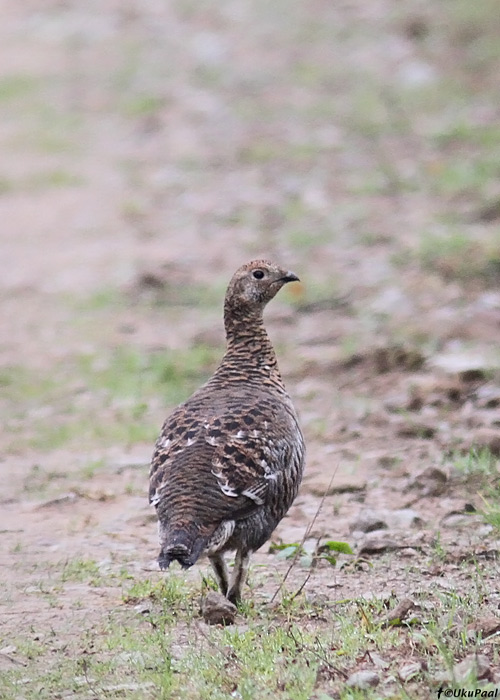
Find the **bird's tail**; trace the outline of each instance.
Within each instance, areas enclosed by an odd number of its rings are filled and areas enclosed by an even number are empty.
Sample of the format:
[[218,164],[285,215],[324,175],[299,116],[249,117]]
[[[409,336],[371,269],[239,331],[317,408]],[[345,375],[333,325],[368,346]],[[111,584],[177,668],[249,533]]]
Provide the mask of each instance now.
[[192,527],[184,527],[168,528],[165,532],[161,532],[162,529],[160,525],[161,550],[158,560],[159,565],[162,570],[167,569],[172,561],[176,560],[183,568],[189,568],[197,561],[207,543],[208,538],[199,532],[199,530]]

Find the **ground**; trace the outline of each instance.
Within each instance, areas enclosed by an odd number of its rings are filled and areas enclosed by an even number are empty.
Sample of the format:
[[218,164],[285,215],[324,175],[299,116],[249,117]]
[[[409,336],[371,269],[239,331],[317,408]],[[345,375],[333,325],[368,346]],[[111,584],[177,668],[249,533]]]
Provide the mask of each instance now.
[[[490,691],[500,684],[498,561],[500,518],[498,509],[500,277],[500,19],[495,2],[412,3],[399,0],[361,2],[225,0],[214,2],[109,2],[3,0],[0,33],[0,221],[2,332],[0,338],[1,561],[0,696],[8,699],[125,698],[430,698],[442,687]],[[223,351],[222,300],[227,280],[238,265],[256,257],[270,258],[300,274],[301,285],[289,285],[267,309],[266,320],[286,383],[299,412],[308,447],[307,467],[299,497],[267,545],[254,556],[245,598],[232,627],[209,627],[200,616],[199,599],[213,583],[204,561],[188,572],[158,572],[155,516],[147,504],[147,472],[153,443],[166,413],[210,375]]]

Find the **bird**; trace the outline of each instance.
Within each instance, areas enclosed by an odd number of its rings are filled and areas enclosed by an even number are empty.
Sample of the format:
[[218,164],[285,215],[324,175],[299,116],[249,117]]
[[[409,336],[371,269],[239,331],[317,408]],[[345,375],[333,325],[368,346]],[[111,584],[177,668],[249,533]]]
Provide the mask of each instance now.
[[[295,408],[282,380],[273,346],[265,329],[263,319],[264,308],[285,284],[300,280],[296,274],[267,260],[254,260],[238,268],[229,282],[224,301],[224,323],[226,338],[226,352],[211,378],[166,418],[154,448],[150,470],[149,502],[156,508],[160,546],[159,567],[164,571],[175,560],[185,569],[195,564],[203,554],[209,557],[221,594],[232,603],[239,604],[251,554],[267,541],[294,501],[302,479],[305,459],[305,443]],[[228,551],[235,552],[233,571],[230,577],[224,555]]]

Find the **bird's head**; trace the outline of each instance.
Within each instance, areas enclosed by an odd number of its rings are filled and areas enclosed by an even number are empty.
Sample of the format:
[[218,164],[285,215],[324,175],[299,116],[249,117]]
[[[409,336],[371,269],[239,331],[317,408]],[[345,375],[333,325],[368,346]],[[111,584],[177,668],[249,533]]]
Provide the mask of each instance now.
[[244,265],[237,270],[230,281],[226,294],[225,303],[225,311],[239,316],[259,317],[266,305],[286,283],[299,280],[298,276],[294,273],[266,260],[255,260]]

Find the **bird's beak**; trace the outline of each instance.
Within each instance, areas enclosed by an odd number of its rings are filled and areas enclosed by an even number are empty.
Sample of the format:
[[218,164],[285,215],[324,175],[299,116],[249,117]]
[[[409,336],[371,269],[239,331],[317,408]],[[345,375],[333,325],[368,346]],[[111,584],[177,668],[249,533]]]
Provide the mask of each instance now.
[[294,273],[290,271],[288,271],[280,280],[286,283],[296,281],[300,281],[299,277]]

